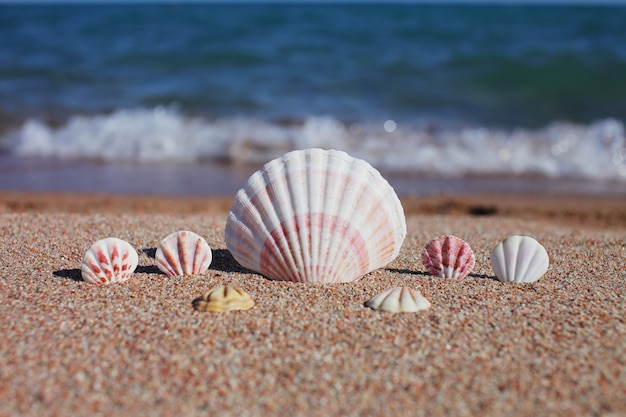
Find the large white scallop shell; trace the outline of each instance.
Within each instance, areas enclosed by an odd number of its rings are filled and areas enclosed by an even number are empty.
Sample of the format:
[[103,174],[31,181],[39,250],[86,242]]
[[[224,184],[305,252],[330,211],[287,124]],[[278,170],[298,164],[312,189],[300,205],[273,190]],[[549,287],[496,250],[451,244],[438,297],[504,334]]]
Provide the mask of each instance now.
[[127,242],[117,238],[106,238],[96,241],[87,251],[81,265],[81,274],[84,281],[96,284],[106,284],[126,281],[131,278],[132,274],[138,266],[138,255],[135,249]]
[[491,265],[498,279],[503,282],[534,282],[544,275],[548,268],[549,264],[549,257],[544,247],[533,238],[526,236],[513,235],[506,238],[495,247],[491,254],[490,259]]
[[210,266],[212,259],[212,254],[211,249],[205,239],[193,232],[189,231],[179,231],[170,234],[161,241],[158,246],[155,255],[156,266],[163,272],[170,277],[196,275],[205,272]]
[[314,283],[351,282],[387,264],[397,256],[406,234],[406,227],[403,208],[393,189],[377,170],[364,161],[337,150],[308,149],[290,152],[270,162],[251,176],[245,187],[238,192],[228,217],[225,233],[226,245],[236,260],[245,267],[273,279]]
[[365,303],[366,306],[376,310],[380,310],[392,312],[416,312],[421,310],[428,309],[431,305],[429,301],[419,292],[408,287],[397,287],[385,291],[377,295]]

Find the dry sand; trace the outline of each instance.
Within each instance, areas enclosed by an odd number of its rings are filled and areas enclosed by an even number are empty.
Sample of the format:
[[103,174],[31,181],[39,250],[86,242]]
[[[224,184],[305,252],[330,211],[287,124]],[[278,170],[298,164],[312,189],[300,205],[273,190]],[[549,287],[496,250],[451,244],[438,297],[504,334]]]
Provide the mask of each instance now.
[[[625,416],[626,411],[626,200],[617,198],[469,196],[403,200],[407,215],[408,235],[399,258],[355,283],[321,286],[271,281],[241,269],[225,249],[223,231],[230,198],[151,198],[45,194],[4,193],[0,195],[0,302],[2,338],[0,345],[0,416],[161,415],[280,416]],[[529,234],[544,244],[552,260],[544,278],[530,285],[496,282],[488,260],[491,249],[509,234]],[[127,240],[140,252],[140,265],[133,279],[123,284],[96,286],[81,281],[79,268],[84,252],[95,240],[112,235]],[[202,234],[214,250],[214,261],[208,273],[192,278],[167,279],[154,266],[152,255],[160,239],[181,228]],[[421,248],[431,239],[442,234],[454,234],[470,242],[478,260],[471,276],[463,282],[448,282],[427,275],[420,261]],[[201,313],[193,311],[191,301],[210,288],[223,283],[246,290],[258,303],[251,310],[227,313]],[[362,306],[369,297],[394,286],[408,286],[420,290],[433,304],[426,312],[397,314],[374,311]]]

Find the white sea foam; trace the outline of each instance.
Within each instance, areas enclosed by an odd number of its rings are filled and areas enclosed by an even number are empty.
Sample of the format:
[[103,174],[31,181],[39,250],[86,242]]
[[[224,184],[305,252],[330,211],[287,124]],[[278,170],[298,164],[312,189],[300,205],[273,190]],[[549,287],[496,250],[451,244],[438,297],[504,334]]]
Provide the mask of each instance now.
[[389,128],[390,120],[361,123],[344,123],[332,117],[310,117],[298,123],[283,124],[251,118],[225,118],[212,120],[180,114],[176,109],[159,107],[154,109],[119,110],[108,115],[76,116],[60,127],[54,128],[36,120],[29,120],[8,138],[11,153],[21,156],[36,156],[66,158],[94,158],[106,161],[128,160],[141,162],[170,161],[187,163],[208,160],[226,160],[240,164],[257,164],[265,162],[290,150],[311,147],[340,149],[368,161],[375,166],[388,172],[405,172],[414,174],[453,177],[465,175],[534,175],[543,177],[626,182],[626,137],[623,122],[612,119],[601,120],[588,125],[555,122],[541,129],[519,129],[506,130],[481,127],[447,127],[418,122],[411,124],[393,121],[394,129]]

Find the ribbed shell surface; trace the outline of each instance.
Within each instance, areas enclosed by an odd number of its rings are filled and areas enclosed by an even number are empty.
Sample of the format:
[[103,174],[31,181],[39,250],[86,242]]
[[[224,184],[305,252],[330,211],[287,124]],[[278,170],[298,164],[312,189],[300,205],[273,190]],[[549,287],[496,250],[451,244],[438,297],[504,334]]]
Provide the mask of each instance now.
[[94,243],[86,252],[81,265],[81,274],[84,281],[96,284],[107,284],[126,281],[131,278],[133,273],[138,265],[138,255],[135,249],[126,241],[116,238],[105,238]]
[[178,231],[169,235],[160,242],[157,248],[155,256],[155,261],[158,268],[163,272],[170,277],[181,276],[189,276],[204,273],[209,267],[212,260],[212,253],[210,247],[204,238],[191,231]]
[[308,149],[288,153],[282,157],[271,161],[251,176],[245,187],[237,193],[227,221],[225,236],[227,247],[237,261],[243,266],[273,279],[312,283],[351,282],[387,264],[397,256],[406,234],[406,227],[403,209],[393,189],[377,170],[364,161],[335,150]]
[[423,250],[422,255],[422,261],[424,265],[432,275],[442,278],[460,280],[464,279],[468,276],[475,264],[475,257],[471,248],[463,239],[450,235],[444,235],[430,241]]
[[406,287],[397,287],[385,291],[377,295],[365,303],[365,306],[377,310],[387,311],[395,313],[402,312],[415,312],[430,308],[431,304],[419,291]]
[[549,257],[545,249],[541,244],[531,237],[514,235],[508,237],[498,244],[491,253],[490,260],[491,265],[498,279],[503,282],[532,282],[536,281],[544,275],[548,268],[549,264]]

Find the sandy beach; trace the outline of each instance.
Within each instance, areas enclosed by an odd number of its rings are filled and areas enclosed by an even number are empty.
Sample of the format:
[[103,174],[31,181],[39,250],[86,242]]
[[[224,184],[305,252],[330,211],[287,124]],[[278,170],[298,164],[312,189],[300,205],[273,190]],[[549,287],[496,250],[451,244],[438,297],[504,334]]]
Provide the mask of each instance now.
[[[155,197],[0,192],[0,303],[2,338],[0,345],[0,416],[195,415],[250,416],[626,416],[626,199],[615,197],[481,195],[403,199],[409,231],[398,259],[354,283],[322,286],[272,281],[241,268],[226,249],[223,232],[232,197]],[[497,282],[489,263],[489,253],[499,241],[511,234],[532,235],[546,247],[552,264],[544,277],[532,285]],[[95,240],[111,236],[127,240],[139,252],[139,267],[130,282],[99,287],[82,281],[79,269],[84,252]],[[208,272],[197,277],[167,278],[154,265],[153,250],[167,234],[184,228],[203,235],[213,249],[213,262]],[[476,254],[476,265],[468,280],[452,283],[428,275],[419,258],[425,243],[442,234],[453,234],[467,240]],[[380,291],[397,286],[407,286],[421,291],[433,307],[420,313],[393,314],[371,310],[362,304]],[[251,310],[226,313],[194,312],[191,301],[216,285],[230,285],[247,291],[257,303]]]

